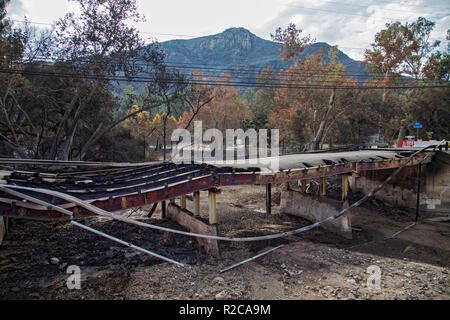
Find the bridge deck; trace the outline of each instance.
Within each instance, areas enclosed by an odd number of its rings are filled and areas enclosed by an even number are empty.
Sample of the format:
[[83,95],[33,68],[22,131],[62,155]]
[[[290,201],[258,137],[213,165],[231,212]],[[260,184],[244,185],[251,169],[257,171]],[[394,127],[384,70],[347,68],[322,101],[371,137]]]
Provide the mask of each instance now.
[[[129,208],[133,208],[176,198],[197,191],[209,190],[222,186],[282,183],[292,181],[315,179],[361,171],[391,169],[401,167],[413,151],[386,151],[369,150],[363,151],[328,153],[298,154],[279,157],[279,171],[269,173],[264,165],[242,161],[232,162],[214,162],[198,164],[186,164],[180,165],[158,162],[134,164],[124,164],[81,162],[43,161],[29,161],[13,159],[0,159],[0,166],[12,165],[33,166],[26,171],[8,170],[0,171],[0,184],[11,186],[38,188],[62,192],[86,201],[104,210],[111,212]],[[22,199],[0,191],[0,215],[41,220],[67,218],[61,214]],[[22,193],[67,209],[73,212],[75,217],[89,215],[93,213],[51,195],[29,190],[20,190]],[[416,165],[423,159],[423,155],[419,155],[407,165]]]

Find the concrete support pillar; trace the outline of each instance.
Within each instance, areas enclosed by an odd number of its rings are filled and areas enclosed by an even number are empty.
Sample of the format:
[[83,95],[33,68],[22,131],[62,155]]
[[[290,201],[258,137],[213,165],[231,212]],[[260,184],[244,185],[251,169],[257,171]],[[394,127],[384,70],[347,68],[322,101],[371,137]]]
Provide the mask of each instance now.
[[[281,199],[280,211],[285,214],[289,214],[301,217],[314,223],[328,218],[336,214],[342,210],[342,202],[324,197],[320,197],[316,195],[306,195],[300,192],[292,191],[285,191],[287,192],[282,192]],[[348,239],[352,239],[351,218],[348,214],[323,225],[321,227],[338,234]]]
[[272,185],[271,184],[267,184],[266,187],[266,212],[267,214],[271,214],[272,203],[271,196],[271,189]]
[[211,189],[210,191],[209,189],[209,224],[212,225],[217,224],[216,202],[216,193],[217,193],[215,189]]
[[200,216],[200,192],[198,191],[196,193],[195,191],[193,195],[194,207],[194,216]]

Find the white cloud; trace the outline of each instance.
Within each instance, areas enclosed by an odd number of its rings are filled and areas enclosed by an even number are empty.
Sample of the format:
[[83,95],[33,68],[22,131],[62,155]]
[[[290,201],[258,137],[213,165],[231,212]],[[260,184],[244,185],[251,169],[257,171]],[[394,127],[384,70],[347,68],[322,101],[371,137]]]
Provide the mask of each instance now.
[[[138,25],[139,31],[151,33],[144,36],[154,36],[160,41],[189,36],[202,36],[219,33],[230,27],[245,27],[257,35],[265,39],[270,39],[270,35],[279,27],[286,27],[290,22],[294,22],[307,33],[311,34],[317,41],[327,42],[333,45],[337,45],[352,58],[361,59],[365,48],[369,47],[376,33],[385,27],[386,22],[394,21],[411,22],[421,15],[437,23],[432,38],[444,40],[446,32],[450,27],[450,4],[443,0],[299,0],[229,0],[225,1],[215,0],[169,0],[159,1],[137,0],[140,11],[147,17],[147,22]],[[9,10],[11,15],[18,19],[26,15],[31,21],[52,23],[65,14],[75,4],[69,4],[67,0],[12,0]]]
[[415,21],[420,15],[437,23],[432,36],[437,39],[445,40],[445,31],[450,28],[449,17],[450,9],[445,1],[428,0],[404,1],[397,1],[345,0],[315,0],[297,0],[284,5],[284,10],[276,17],[264,25],[258,32],[263,34],[272,32],[279,26],[283,27],[291,22],[295,23],[307,33],[311,34],[318,41],[326,42],[338,46],[351,57],[355,59],[362,59],[365,47],[368,48],[373,41],[376,33],[385,27],[385,23],[394,21],[409,22]]
[[22,16],[26,15],[27,11],[25,8],[22,0],[15,0],[11,1],[7,8],[8,15],[12,17]]

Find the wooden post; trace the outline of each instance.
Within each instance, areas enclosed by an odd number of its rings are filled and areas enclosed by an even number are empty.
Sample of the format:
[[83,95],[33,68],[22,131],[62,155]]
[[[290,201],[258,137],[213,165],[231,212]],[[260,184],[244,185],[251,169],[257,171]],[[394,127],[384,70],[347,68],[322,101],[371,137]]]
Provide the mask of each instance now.
[[266,212],[267,214],[271,214],[271,209],[272,205],[271,200],[271,184],[267,184],[266,187]]
[[414,221],[418,222],[419,218],[420,210],[420,201],[421,183],[422,167],[421,163],[419,163],[418,170],[418,174],[417,178],[418,182],[417,193],[417,197],[416,202],[417,200],[416,209],[416,220]]
[[162,201],[161,204],[161,208],[162,212],[161,215],[162,219],[166,219],[167,215],[166,212],[167,207],[166,205],[166,201]]
[[302,193],[306,193],[307,187],[307,180],[301,180],[301,191]]
[[201,192],[197,191],[193,193],[194,203],[194,216],[200,216],[200,193]]
[[214,189],[210,189],[209,192],[209,224],[212,225],[217,224],[216,205],[216,190]]
[[186,195],[182,195],[184,196],[181,196],[180,204],[181,208],[186,209]]
[[320,195],[322,196],[326,196],[326,177],[322,177],[321,179],[320,190]]
[[342,180],[342,201],[348,201],[349,185],[349,179],[348,175],[345,174],[341,176]]

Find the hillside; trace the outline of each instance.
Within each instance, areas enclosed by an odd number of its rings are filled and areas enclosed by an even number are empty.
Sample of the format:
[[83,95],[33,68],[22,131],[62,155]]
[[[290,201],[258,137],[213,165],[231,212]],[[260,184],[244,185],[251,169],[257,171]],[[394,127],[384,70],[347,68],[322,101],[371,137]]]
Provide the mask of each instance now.
[[[281,59],[280,52],[281,44],[266,40],[258,37],[246,29],[242,28],[230,28],[219,34],[202,37],[186,40],[173,40],[160,43],[161,48],[167,55],[166,62],[171,66],[181,66],[201,69],[206,73],[211,72],[215,75],[228,71],[233,75],[233,70],[241,70],[247,68],[253,70],[259,70],[270,65],[276,71],[283,69],[287,69],[292,62],[286,63]],[[338,60],[345,66],[349,75],[360,74],[366,75],[358,78],[361,82],[366,78],[367,74],[359,62],[350,58],[340,50]],[[326,53],[331,47],[328,43],[317,42],[305,50],[301,57],[316,53],[322,48]]]

